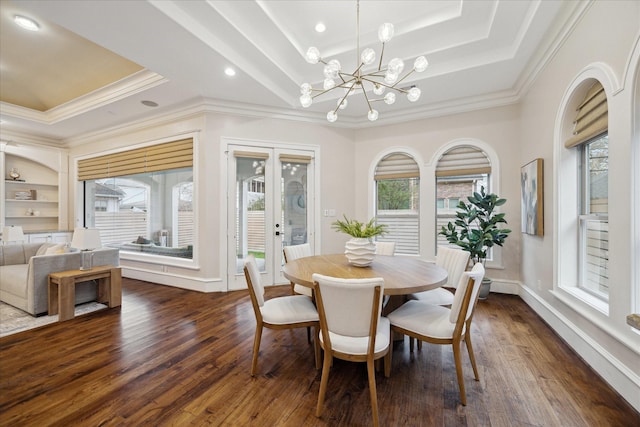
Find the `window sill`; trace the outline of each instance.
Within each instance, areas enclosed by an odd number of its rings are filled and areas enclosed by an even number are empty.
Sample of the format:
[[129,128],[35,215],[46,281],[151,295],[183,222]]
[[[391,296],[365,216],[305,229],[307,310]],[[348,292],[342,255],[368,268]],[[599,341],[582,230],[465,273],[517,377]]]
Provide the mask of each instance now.
[[582,314],[585,314],[583,306],[575,304],[577,302],[582,303],[608,317],[609,315],[609,304],[606,302],[576,287],[570,286],[566,286],[550,292],[556,297]]

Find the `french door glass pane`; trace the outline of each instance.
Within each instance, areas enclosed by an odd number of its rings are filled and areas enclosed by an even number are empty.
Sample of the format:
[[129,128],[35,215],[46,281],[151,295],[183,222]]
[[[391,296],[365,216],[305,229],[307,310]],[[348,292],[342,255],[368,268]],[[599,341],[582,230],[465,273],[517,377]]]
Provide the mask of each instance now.
[[308,239],[307,212],[307,164],[303,163],[292,163],[288,162],[282,164],[282,174],[281,178],[282,192],[282,221],[284,234],[282,238],[283,246],[296,245],[307,243]]
[[237,274],[241,273],[243,269],[243,260],[248,254],[253,254],[261,271],[265,272],[265,231],[266,227],[265,218],[265,198],[267,194],[265,183],[265,160],[260,158],[251,158],[237,157],[236,162],[236,237],[236,244]]

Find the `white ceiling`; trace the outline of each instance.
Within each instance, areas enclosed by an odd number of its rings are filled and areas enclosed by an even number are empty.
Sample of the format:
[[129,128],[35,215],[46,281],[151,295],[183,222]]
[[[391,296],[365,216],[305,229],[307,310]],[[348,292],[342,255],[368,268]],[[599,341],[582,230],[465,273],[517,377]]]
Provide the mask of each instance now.
[[[340,60],[344,71],[351,72],[356,68],[356,1],[183,1],[177,0],[119,1],[39,1],[1,0],[3,15],[19,11],[42,22],[41,37],[51,37],[60,26],[145,68],[133,76],[46,111],[38,111],[2,102],[0,127],[5,141],[13,134],[32,134],[46,142],[63,146],[89,133],[182,108],[205,104],[209,110],[275,117],[287,117],[327,124],[325,114],[336,106],[337,95],[330,93],[315,99],[311,108],[303,109],[299,104],[300,83],[309,82],[315,87],[322,86],[323,70],[321,64],[311,65],[305,61],[304,54],[309,46],[317,46],[323,58]],[[402,86],[417,85],[423,93],[418,103],[409,103],[403,95],[391,106],[376,102],[380,125],[517,102],[588,3],[575,1],[463,0],[427,1],[384,1],[362,0],[360,4],[360,50],[371,47],[381,54],[376,30],[382,22],[392,22],[395,27],[395,37],[385,45],[384,64],[394,57],[403,58],[409,69],[418,55],[425,55],[431,65],[424,73],[411,73]],[[330,126],[359,127],[373,125],[367,120],[364,96],[350,97],[348,109],[339,111],[339,120]],[[236,76],[229,78],[222,73],[228,65],[238,70]],[[0,54],[2,73],[11,68],[8,59]],[[320,35],[313,30],[319,20],[328,28]],[[160,107],[150,108],[141,104],[142,100],[154,100]],[[77,69],[64,70],[80,79]],[[25,61],[24,57],[10,57],[11,61]]]

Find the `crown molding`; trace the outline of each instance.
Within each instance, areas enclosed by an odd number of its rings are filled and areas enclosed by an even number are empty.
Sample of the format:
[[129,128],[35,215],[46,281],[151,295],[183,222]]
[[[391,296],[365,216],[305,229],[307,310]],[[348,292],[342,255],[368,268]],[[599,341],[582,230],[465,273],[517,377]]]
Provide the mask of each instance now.
[[0,101],[0,112],[5,115],[44,124],[51,125],[125,98],[160,85],[169,80],[148,70],[142,70],[125,78],[68,102],[43,112]]

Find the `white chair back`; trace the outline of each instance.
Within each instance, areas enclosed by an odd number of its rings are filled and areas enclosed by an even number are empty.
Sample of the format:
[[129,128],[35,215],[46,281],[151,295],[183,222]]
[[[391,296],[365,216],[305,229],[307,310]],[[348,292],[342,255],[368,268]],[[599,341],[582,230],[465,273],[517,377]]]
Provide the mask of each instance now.
[[447,286],[455,288],[458,284],[461,276],[467,266],[470,254],[468,252],[461,249],[457,249],[443,246],[438,246],[436,260],[436,265],[445,269],[448,273],[448,277]]
[[485,273],[485,269],[481,263],[476,263],[471,271],[465,271],[460,278],[454,297],[454,300],[452,304],[449,320],[452,323],[456,323],[463,305],[465,295],[470,281],[472,282],[473,289],[471,295],[464,320],[468,320],[472,316],[473,311],[480,287],[482,281]]
[[[340,335],[354,337],[365,337],[370,335],[373,309],[373,304],[377,304],[377,316],[380,316],[382,305],[382,296],[384,289],[384,279],[380,278],[354,279],[343,279],[326,276],[315,273],[312,277],[314,281],[318,283],[323,304],[327,325],[329,331]],[[376,286],[380,288],[377,301],[374,300]]]
[[261,279],[260,273],[254,255],[249,255],[245,260],[245,268],[249,275],[248,285],[250,289],[254,294],[257,302],[260,307],[264,306],[264,288],[262,284]]
[[384,255],[393,256],[395,253],[395,242],[377,242],[375,243],[376,249],[375,253],[378,255]]
[[285,257],[286,262],[294,260],[300,258],[307,257],[312,255],[311,248],[309,242],[304,244],[289,246],[285,246],[283,249]]

